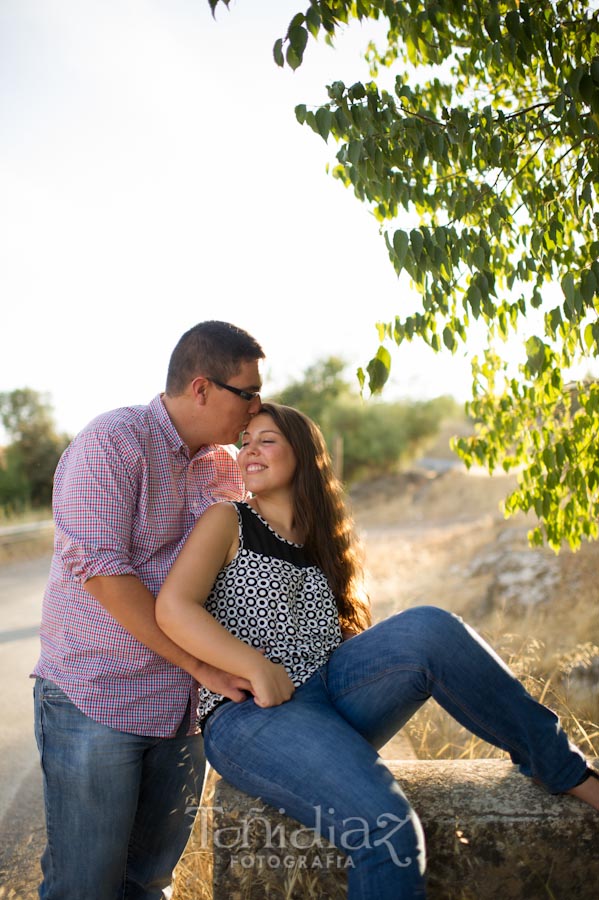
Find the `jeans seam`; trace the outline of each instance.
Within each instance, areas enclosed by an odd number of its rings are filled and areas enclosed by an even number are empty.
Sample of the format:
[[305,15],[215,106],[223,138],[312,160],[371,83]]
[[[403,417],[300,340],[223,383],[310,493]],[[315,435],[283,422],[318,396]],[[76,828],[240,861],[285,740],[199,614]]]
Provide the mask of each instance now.
[[[45,758],[45,743],[44,726],[45,712],[44,681],[40,680],[38,684],[39,695],[38,700],[39,729],[40,741],[39,756],[40,754],[40,766],[43,774],[44,786],[44,806],[46,830],[46,839],[45,862],[49,871],[49,875],[50,883],[56,883],[55,871],[53,841],[53,817],[51,811],[51,805],[48,801],[48,789],[47,782],[48,776],[44,762]],[[44,874],[44,883],[48,880]]]
[[[435,683],[454,704],[458,708],[473,722],[477,724],[481,730],[493,736],[499,741],[500,739],[494,728],[484,723],[477,717],[471,713],[466,711],[465,706],[454,697],[453,693],[449,691],[443,682],[437,680]],[[526,758],[529,755],[527,750],[501,737],[501,746],[498,743],[499,749],[508,748],[505,752],[510,752],[510,749],[521,756]]]
[[[402,664],[402,665],[390,667],[382,671],[377,672],[376,676],[364,679],[360,682],[359,687],[375,683],[388,675],[398,671],[424,671],[421,667]],[[352,687],[342,690],[335,694],[331,693],[328,687],[328,683],[325,682],[329,696],[332,702],[346,696],[358,687],[355,683]]]
[[[466,708],[455,697],[443,682],[433,676],[429,669],[421,666],[406,664],[402,664],[390,667],[360,682],[360,687],[372,684],[395,672],[403,671],[418,672],[424,674],[429,682],[433,682],[452,702],[458,708],[473,722],[477,724],[481,729],[499,740],[499,738],[494,729],[485,724],[470,712],[466,713]],[[502,739],[501,743],[521,756],[528,756],[527,751]],[[357,687],[355,685],[334,695],[329,693],[332,702],[347,696]],[[434,699],[431,691],[426,699]]]

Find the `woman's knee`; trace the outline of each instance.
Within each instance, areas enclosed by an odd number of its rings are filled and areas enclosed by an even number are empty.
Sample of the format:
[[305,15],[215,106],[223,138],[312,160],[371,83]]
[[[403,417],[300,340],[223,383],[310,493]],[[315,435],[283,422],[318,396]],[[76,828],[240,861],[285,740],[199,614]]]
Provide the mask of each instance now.
[[455,614],[434,605],[420,605],[403,610],[392,617],[400,627],[416,633],[420,630],[423,634],[445,636],[454,629],[463,627],[463,621]]
[[392,630],[394,648],[400,651],[404,660],[406,653],[415,652],[420,663],[424,664],[426,659],[430,656],[437,660],[443,657],[446,651],[452,652],[456,642],[464,633],[465,627],[463,622],[458,616],[439,607],[428,605],[423,605],[404,610],[380,624]]

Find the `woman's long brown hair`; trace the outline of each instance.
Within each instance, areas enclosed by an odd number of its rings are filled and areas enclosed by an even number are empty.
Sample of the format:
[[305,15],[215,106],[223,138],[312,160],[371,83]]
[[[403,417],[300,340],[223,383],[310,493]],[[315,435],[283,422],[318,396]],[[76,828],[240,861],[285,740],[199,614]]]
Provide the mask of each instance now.
[[353,521],[346,507],[343,488],[333,471],[330,455],[321,432],[317,425],[303,413],[291,407],[266,402],[262,404],[260,412],[270,416],[292,447],[297,463],[293,481],[294,493],[294,527],[302,534],[304,547],[309,560],[323,571],[336,599],[341,626],[354,631],[362,631],[371,624],[370,604],[364,589],[364,579],[360,545],[355,534]]

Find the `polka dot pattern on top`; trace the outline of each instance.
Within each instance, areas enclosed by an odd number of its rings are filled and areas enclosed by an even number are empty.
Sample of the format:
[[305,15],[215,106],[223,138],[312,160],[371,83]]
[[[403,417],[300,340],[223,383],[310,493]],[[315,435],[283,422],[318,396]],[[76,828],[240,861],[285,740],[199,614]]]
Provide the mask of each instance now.
[[[291,542],[278,535],[259,514],[246,503],[235,502],[239,523],[239,548],[234,558],[219,574],[205,605],[206,610],[229,631],[247,644],[264,651],[269,660],[283,665],[296,687],[303,683],[328,660],[329,656],[342,640],[336,603],[324,573],[317,567],[308,563],[302,545]],[[225,698],[202,687],[199,696],[199,717],[201,723]]]

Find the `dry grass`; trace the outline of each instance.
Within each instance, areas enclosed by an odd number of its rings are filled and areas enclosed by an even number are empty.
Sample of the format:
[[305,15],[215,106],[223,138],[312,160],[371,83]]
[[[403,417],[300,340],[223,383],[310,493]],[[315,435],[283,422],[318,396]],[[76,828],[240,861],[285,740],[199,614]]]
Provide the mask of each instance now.
[[5,564],[17,563],[22,561],[39,559],[42,556],[47,556],[51,555],[53,548],[53,534],[49,531],[47,534],[41,535],[31,539],[24,539],[10,543],[0,543],[0,565]]
[[[51,527],[31,535],[24,535],[11,537],[4,534],[0,539],[0,564],[18,562],[22,560],[32,560],[51,553],[53,546],[53,531]],[[34,523],[46,523],[52,520],[52,511],[48,507],[33,511],[28,511],[20,515],[9,516],[0,508],[0,529],[9,529]]]
[[173,900],[212,900],[212,884],[213,868],[210,835],[212,827],[211,809],[217,775],[208,767],[202,797],[202,804],[206,812],[202,819],[200,827],[197,822],[184,853],[176,869],[173,896]]
[[[596,699],[589,694],[587,710],[573,706],[568,696],[558,685],[559,678],[539,677],[533,673],[543,658],[543,645],[534,638],[524,639],[519,635],[505,634],[492,643],[532,696],[556,712],[570,738],[590,757],[599,755],[599,718],[592,718],[587,711],[595,705]],[[417,759],[459,759],[508,758],[504,752],[470,733],[436,704],[429,703],[414,716],[404,729],[412,742]]]

